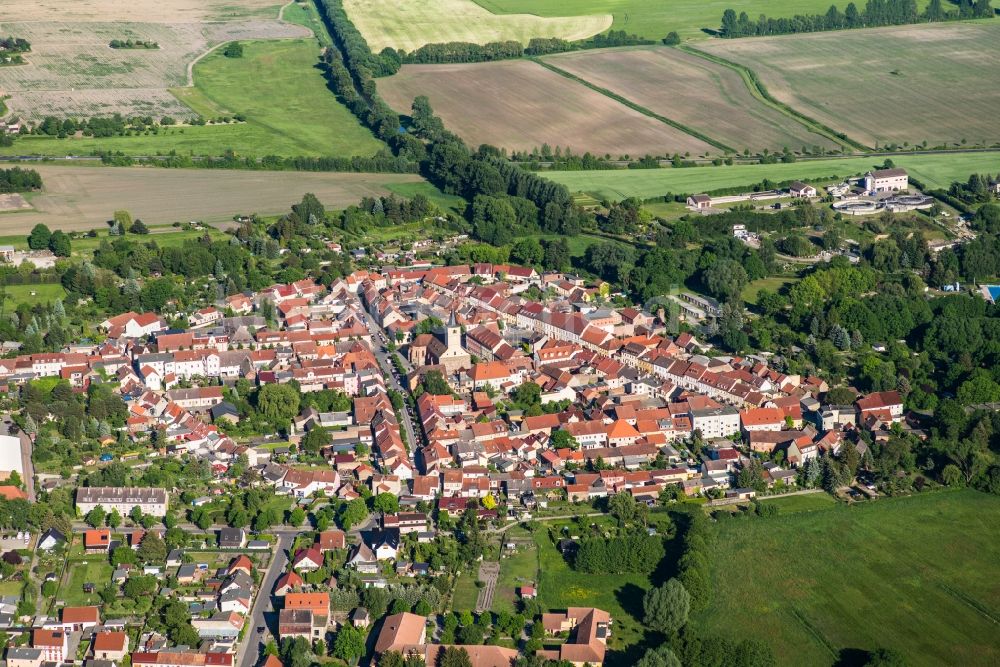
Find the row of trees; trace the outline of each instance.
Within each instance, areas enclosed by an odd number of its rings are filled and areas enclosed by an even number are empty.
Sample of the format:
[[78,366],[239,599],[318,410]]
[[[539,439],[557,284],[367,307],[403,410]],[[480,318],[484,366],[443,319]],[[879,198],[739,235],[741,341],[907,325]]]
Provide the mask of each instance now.
[[158,49],[160,45],[156,42],[151,40],[133,40],[129,38],[124,40],[118,39],[111,40],[109,44],[110,48],[115,49]]
[[480,44],[465,42],[434,43],[425,45],[412,52],[398,51],[388,48],[382,51],[379,56],[382,60],[397,63],[468,63],[520,58],[524,56],[532,57],[584,48],[603,48],[654,43],[622,30],[613,30],[606,33],[597,35],[585,41],[573,42],[558,38],[532,38],[526,47],[518,41],[510,40]]
[[47,116],[32,130],[36,134],[63,138],[81,132],[86,136],[102,137],[123,136],[128,132],[143,132],[173,123],[173,119],[166,118],[158,120],[150,116],[140,116],[126,117],[116,113],[111,116],[97,116],[85,119],[71,118],[60,119],[53,116]]
[[868,0],[864,10],[860,11],[853,2],[849,3],[843,13],[833,4],[825,14],[799,15],[789,18],[773,18],[762,15],[756,20],[751,20],[745,11],[738,14],[732,9],[725,10],[722,18],[720,32],[721,36],[731,38],[861,28],[974,18],[988,18],[994,15],[990,0],[961,0],[957,11],[946,11],[939,0],[931,0],[924,12],[920,13],[915,0]]

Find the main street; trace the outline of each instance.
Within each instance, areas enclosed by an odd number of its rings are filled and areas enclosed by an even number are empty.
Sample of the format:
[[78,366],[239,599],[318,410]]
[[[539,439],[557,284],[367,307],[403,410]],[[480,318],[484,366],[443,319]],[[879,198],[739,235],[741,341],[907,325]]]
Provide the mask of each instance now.
[[[362,307],[361,309],[364,314],[372,340],[372,350],[382,369],[387,382],[390,387],[401,393],[404,397],[409,396],[409,388],[404,388],[394,366],[391,361],[384,333],[379,327],[369,312]],[[420,444],[410,409],[407,403],[401,411],[402,425],[406,430],[410,462],[416,467],[414,453]],[[401,358],[405,371],[412,370],[407,360]]]
[[[277,636],[277,618],[274,619],[273,627],[267,628],[266,613],[272,611],[272,594],[277,579],[285,572],[288,561],[288,554],[297,532],[280,532],[276,542],[270,563],[261,581],[259,590],[246,623],[246,634],[238,649],[235,664],[239,667],[252,667],[258,663],[265,643],[272,632]],[[264,632],[258,633],[258,627],[265,627]]]

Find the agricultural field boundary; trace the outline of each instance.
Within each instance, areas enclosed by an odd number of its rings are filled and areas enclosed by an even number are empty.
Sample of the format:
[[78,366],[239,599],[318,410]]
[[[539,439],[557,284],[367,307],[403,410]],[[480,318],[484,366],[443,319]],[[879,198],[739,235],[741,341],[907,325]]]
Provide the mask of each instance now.
[[729,68],[739,73],[752,95],[764,104],[776,110],[792,120],[801,124],[813,132],[825,137],[846,148],[866,153],[872,152],[873,149],[843,134],[779,101],[769,94],[766,87],[755,72],[747,67],[716,55],[711,54],[686,44],[674,47],[692,55]]
[[699,131],[655,112],[605,88],[596,85],[589,81],[538,58],[528,58],[533,62],[557,74],[582,85],[646,116],[652,118],[709,144],[727,153],[737,153],[736,149],[706,135]]

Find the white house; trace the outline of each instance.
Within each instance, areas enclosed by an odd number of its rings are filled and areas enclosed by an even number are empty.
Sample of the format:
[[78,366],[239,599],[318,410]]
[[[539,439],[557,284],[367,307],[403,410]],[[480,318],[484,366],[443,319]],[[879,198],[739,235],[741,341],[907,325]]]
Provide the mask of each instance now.
[[864,178],[865,190],[870,194],[876,194],[882,192],[886,192],[903,191],[908,189],[908,174],[904,169],[899,168],[886,169],[869,171]]

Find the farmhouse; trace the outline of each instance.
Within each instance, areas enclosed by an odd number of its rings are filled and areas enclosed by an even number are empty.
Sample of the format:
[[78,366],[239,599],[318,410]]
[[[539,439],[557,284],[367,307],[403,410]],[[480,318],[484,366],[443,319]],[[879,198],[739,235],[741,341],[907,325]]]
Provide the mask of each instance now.
[[710,208],[712,200],[707,194],[696,194],[688,196],[686,203],[687,207],[696,210],[704,210]]
[[908,190],[908,174],[904,169],[900,168],[878,170],[870,171],[864,176],[865,191],[873,195],[882,192],[890,192]]
[[109,512],[115,508],[121,515],[128,515],[134,508],[139,507],[143,514],[161,517],[166,515],[168,500],[166,489],[159,488],[103,487],[81,487],[77,489],[76,501],[77,507],[81,513],[85,515],[98,506]]

